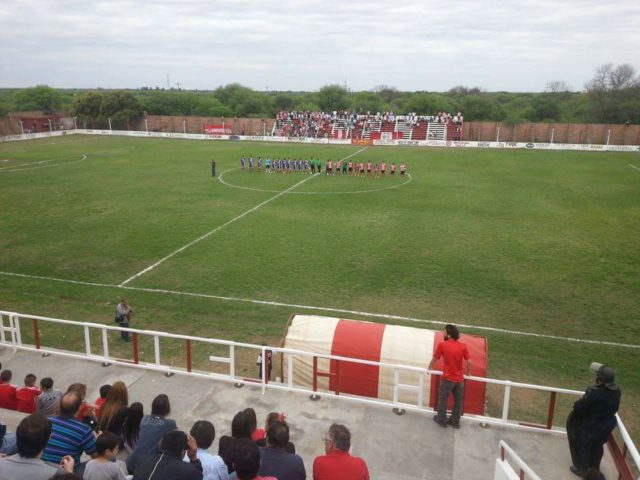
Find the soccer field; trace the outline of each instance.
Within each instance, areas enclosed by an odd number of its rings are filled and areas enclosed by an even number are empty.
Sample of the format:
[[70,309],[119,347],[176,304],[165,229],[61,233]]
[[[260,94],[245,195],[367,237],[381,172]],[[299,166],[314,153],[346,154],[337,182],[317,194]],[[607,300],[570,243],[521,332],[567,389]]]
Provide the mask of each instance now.
[[[255,342],[278,342],[290,313],[313,313],[439,329],[442,322],[460,323],[462,331],[489,337],[489,376],[497,378],[583,389],[592,381],[587,366],[594,360],[615,367],[623,392],[622,417],[639,439],[640,359],[640,157],[636,154],[510,150],[506,151],[344,146],[94,137],[80,135],[0,145],[0,309],[111,324],[115,303],[125,295],[136,310],[135,327]],[[369,178],[253,172],[239,169],[241,155],[341,160],[408,163],[406,178]],[[218,178],[211,178],[209,160],[216,159]]]

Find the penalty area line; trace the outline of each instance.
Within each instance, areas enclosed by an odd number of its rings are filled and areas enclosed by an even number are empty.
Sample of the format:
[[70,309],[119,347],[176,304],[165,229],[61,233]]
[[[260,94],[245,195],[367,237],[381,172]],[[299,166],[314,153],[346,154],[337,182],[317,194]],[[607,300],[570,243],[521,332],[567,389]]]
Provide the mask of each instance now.
[[[173,295],[218,300],[232,302],[237,302],[268,306],[327,312],[337,314],[345,314],[390,320],[444,326],[450,322],[389,314],[368,312],[331,307],[326,307],[246,298],[199,293],[165,289],[138,287],[63,279],[52,277],[14,273],[0,271],[0,275],[49,281],[106,288],[120,288],[125,290],[167,295]],[[488,326],[456,323],[459,327],[472,330],[505,334],[584,344],[618,347],[619,348],[640,349],[640,345],[571,337],[514,330]]]
[[640,171],[640,167],[638,167],[632,164],[628,164],[628,166],[629,166],[639,171]]

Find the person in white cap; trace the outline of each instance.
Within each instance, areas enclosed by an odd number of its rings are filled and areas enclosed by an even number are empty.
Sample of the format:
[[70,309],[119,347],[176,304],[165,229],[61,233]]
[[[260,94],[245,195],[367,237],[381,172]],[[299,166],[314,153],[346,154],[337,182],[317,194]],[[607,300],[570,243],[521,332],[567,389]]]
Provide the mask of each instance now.
[[570,468],[571,472],[580,477],[585,477],[588,469],[592,468],[599,469],[601,460],[603,456],[603,446],[617,423],[616,414],[619,408],[621,395],[621,390],[615,382],[615,371],[607,366],[593,362],[590,367],[591,371],[596,374],[595,385],[588,387],[583,397],[574,403],[573,409],[567,419],[567,435],[573,464]]

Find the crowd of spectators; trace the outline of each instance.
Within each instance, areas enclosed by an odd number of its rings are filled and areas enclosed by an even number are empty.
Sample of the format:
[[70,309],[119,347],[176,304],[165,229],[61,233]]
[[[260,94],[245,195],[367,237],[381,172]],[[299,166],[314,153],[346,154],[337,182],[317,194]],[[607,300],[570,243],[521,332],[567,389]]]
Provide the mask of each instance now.
[[438,123],[447,125],[451,124],[461,126],[465,120],[461,112],[453,114],[443,111],[438,111],[431,115],[420,115],[414,112],[399,116],[392,111],[358,113],[354,111],[343,110],[330,112],[288,111],[280,111],[276,116],[276,128],[278,135],[289,137],[304,137],[325,138],[330,135],[334,124],[349,129],[357,128],[361,131],[381,122],[393,123],[397,120],[402,120],[413,128],[425,123]]
[[[46,480],[63,478],[81,480],[169,479],[182,480],[304,480],[307,476],[303,460],[290,440],[289,424],[282,413],[268,413],[263,427],[259,426],[256,412],[249,407],[233,416],[230,435],[221,435],[217,454],[209,452],[217,433],[212,422],[205,419],[196,421],[188,432],[179,430],[171,415],[171,407],[168,395],[160,394],[153,399],[150,412],[145,414],[142,403],[130,403],[126,385],[120,381],[99,388],[100,395],[92,404],[86,400],[86,385],[80,383],[70,384],[65,393],[54,388],[52,378],[42,378],[39,388],[35,387],[35,375],[28,375],[23,388],[11,385],[11,371],[5,369],[0,375],[0,407],[16,409],[20,404],[24,407],[21,411],[30,414],[22,419],[15,432],[7,432],[4,425],[0,424],[0,477],[4,480]],[[313,463],[313,478],[317,480],[343,479],[368,480],[369,475],[365,461],[350,454],[350,433],[346,426],[334,424],[329,429],[325,438],[325,455],[316,456]],[[30,396],[21,396],[23,402],[3,403],[24,389],[29,389]]]

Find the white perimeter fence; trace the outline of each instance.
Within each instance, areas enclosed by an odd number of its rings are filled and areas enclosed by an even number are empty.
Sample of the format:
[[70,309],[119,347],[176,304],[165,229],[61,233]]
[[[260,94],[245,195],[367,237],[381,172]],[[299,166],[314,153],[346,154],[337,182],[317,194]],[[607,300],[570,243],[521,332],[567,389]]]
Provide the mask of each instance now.
[[[429,375],[441,375],[442,372],[415,367],[298,350],[169,333],[66,320],[0,310],[0,344],[15,350],[22,350],[119,365],[171,374],[178,374],[239,384],[253,384],[261,387],[263,395],[270,389],[294,392],[321,397],[328,397],[353,402],[428,413],[433,411],[421,394],[423,385],[428,381]],[[502,416],[464,414],[465,418],[472,421],[518,428],[533,428],[561,434],[565,431],[552,428],[557,395],[581,396],[583,392],[566,389],[472,376],[466,376],[464,380],[482,382],[488,385],[498,385],[503,387]],[[352,395],[348,395],[319,386],[317,377],[327,375],[314,369],[313,383],[309,385],[294,377],[294,362],[299,361],[304,356],[316,365],[319,361],[328,362],[361,364],[391,370],[393,374],[393,399],[389,400]],[[511,393],[515,389],[549,393],[548,415],[546,425],[535,425],[522,422],[510,417]],[[239,375],[237,366],[240,350],[252,353],[251,360],[261,353],[264,360],[267,350],[281,355],[281,362],[286,365],[287,377],[284,382],[272,382],[266,377],[267,362],[262,362],[262,378],[246,378]],[[636,473],[640,465],[640,454],[621,420],[618,416],[618,428],[622,449],[612,435],[609,444],[610,450],[622,479],[633,480],[634,475],[628,464],[629,456]],[[53,325],[73,330],[82,346],[75,351],[62,349],[57,346],[44,345],[43,338],[49,338],[50,330],[43,336],[42,329]],[[125,345],[127,358],[115,356],[110,351],[109,335],[118,338],[123,331],[129,332],[132,342]],[[178,341],[182,366],[174,366],[175,358],[163,359],[160,339]],[[197,348],[206,351],[209,364],[222,372],[193,368],[193,350]],[[412,404],[398,401],[400,391],[418,391],[416,402]],[[409,374],[418,381],[414,384],[400,383],[402,373]],[[147,351],[143,354],[154,361],[143,361],[140,346],[143,342]],[[219,354],[211,355],[212,350]],[[22,340],[28,338],[31,343]]]
[[422,140],[380,140],[368,141],[329,139],[320,139],[301,137],[251,136],[204,134],[193,134],[169,132],[127,131],[116,130],[78,129],[77,130],[55,131],[48,133],[38,133],[0,137],[0,142],[27,140],[77,134],[161,138],[174,138],[179,139],[202,140],[250,141],[267,142],[327,144],[347,145],[352,144],[362,146],[368,145],[385,146],[407,146],[430,147],[461,148],[521,149],[538,150],[566,150],[589,151],[640,152],[640,146],[634,145],[571,144],[557,143],[499,142],[474,141]]

